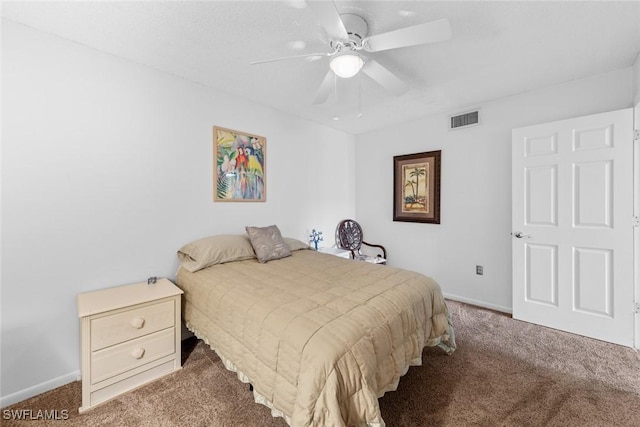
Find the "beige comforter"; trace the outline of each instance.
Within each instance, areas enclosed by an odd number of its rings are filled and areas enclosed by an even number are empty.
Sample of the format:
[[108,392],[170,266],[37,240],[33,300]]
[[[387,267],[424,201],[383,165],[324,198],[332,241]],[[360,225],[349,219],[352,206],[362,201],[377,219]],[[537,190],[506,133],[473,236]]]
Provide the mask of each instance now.
[[185,291],[184,316],[188,328],[211,345],[229,368],[237,371],[239,377],[253,385],[257,400],[271,407],[274,414],[282,415],[291,426],[384,426],[377,399],[387,391],[396,389],[399,379],[411,365],[420,365],[423,346],[439,345],[448,353],[455,351],[455,340],[447,308],[439,287],[435,281],[420,274],[390,267],[349,260],[308,250],[294,251],[290,257],[260,265],[255,259],[217,265],[192,273],[180,268],[176,284]]

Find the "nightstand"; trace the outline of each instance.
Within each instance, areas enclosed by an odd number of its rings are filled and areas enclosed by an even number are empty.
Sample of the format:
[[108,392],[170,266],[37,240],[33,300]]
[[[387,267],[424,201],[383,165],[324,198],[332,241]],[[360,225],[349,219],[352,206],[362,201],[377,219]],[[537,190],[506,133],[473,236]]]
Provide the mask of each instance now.
[[351,259],[351,252],[347,250],[342,249],[333,247],[322,247],[318,249],[318,253],[319,252],[332,255],[337,256],[342,258]]
[[155,283],[149,284],[145,282],[79,294],[77,298],[78,312],[81,322],[81,348],[82,402],[79,412],[85,411],[99,404],[181,368],[181,290],[167,279],[158,279]]
[[359,261],[370,262],[368,263],[386,265],[386,259],[378,256],[378,257],[364,255],[360,255],[355,257],[355,259]]
[[[326,247],[322,248],[319,248],[318,251],[324,253],[337,256],[343,258],[352,259],[351,251],[343,249],[331,247]],[[381,257],[368,256],[364,255],[356,256],[355,260],[368,262],[374,264],[380,264],[385,265],[387,260]]]

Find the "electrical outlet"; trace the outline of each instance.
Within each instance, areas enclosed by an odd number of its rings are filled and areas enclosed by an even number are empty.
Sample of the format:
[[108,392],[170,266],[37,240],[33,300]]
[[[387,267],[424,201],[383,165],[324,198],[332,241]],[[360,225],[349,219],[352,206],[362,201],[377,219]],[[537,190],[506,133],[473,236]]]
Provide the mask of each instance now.
[[479,275],[483,275],[483,266],[477,265],[476,266],[476,274]]

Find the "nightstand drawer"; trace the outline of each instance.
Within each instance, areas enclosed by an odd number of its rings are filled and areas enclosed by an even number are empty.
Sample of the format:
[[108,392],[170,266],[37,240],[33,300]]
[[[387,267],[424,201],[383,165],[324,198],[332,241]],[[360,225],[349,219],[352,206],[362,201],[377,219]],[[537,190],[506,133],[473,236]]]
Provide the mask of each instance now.
[[96,351],[112,345],[133,339],[174,326],[175,320],[175,309],[173,299],[156,304],[124,311],[119,313],[97,318],[91,320],[92,335],[91,336],[91,350]]
[[95,384],[117,375],[171,354],[175,352],[175,328],[171,328],[158,332],[95,352],[91,356],[91,382]]

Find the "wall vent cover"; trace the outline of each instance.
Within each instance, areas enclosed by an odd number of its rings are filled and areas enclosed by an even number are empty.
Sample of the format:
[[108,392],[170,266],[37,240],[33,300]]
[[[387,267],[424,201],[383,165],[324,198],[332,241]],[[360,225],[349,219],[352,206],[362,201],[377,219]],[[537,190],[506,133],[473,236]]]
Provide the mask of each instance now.
[[450,128],[451,130],[460,128],[465,127],[477,125],[479,124],[479,111],[478,110],[455,115],[450,117]]

